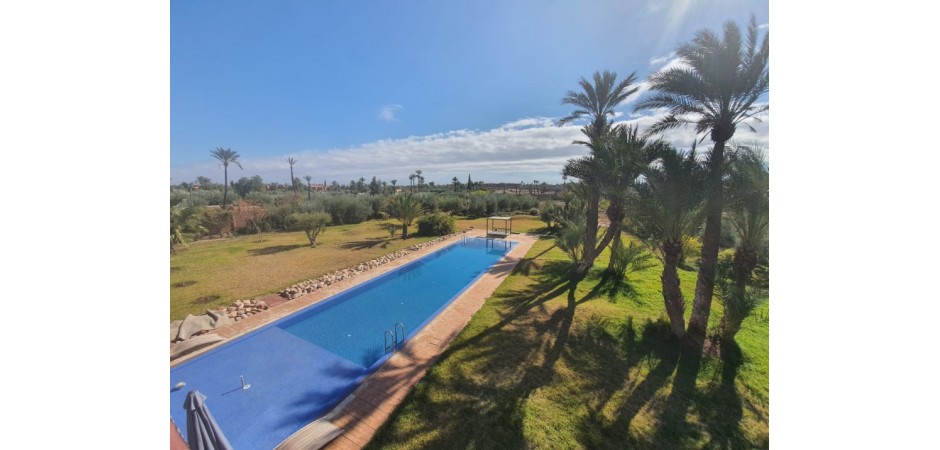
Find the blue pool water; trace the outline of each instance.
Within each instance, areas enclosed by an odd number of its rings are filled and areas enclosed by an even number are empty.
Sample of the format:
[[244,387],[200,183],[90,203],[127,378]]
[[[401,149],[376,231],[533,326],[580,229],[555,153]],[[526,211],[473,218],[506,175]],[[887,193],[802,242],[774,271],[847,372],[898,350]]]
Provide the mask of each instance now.
[[[195,388],[207,396],[207,405],[228,439],[236,449],[270,449],[297,430],[326,412],[347,395],[372,371],[389,357],[384,350],[384,331],[393,331],[396,321],[404,324],[409,339],[507,252],[514,243],[495,242],[482,239],[468,239],[445,248],[233,341],[171,369],[170,386],[182,380],[187,386],[170,394],[171,416],[186,438],[186,414],[182,406],[187,392]],[[241,390],[241,375],[251,385],[251,389]]]

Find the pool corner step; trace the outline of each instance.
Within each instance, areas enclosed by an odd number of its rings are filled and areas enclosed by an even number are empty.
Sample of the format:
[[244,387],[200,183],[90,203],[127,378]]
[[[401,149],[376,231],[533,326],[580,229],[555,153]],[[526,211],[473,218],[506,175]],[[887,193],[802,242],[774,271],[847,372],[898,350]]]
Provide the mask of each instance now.
[[305,426],[287,438],[274,448],[277,450],[313,450],[321,448],[328,444],[334,439],[344,432],[345,430],[334,425],[331,421],[345,406],[356,397],[351,393],[328,413],[319,419]]

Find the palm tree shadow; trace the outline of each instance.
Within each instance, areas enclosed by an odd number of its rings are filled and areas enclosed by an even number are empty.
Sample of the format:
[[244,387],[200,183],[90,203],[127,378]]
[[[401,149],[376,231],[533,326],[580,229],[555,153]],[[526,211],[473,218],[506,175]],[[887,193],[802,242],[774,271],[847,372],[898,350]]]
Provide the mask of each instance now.
[[341,245],[340,248],[346,249],[359,250],[370,249],[378,246],[382,248],[386,247],[391,243],[392,239],[386,238],[368,238],[363,240],[347,242]]
[[638,293],[637,291],[626,276],[621,277],[606,270],[601,277],[598,287],[599,293],[604,295],[612,302],[616,302],[617,297],[622,295],[633,300],[638,299]]
[[557,246],[553,244],[538,254],[530,257],[525,257],[520,260],[515,267],[512,272],[514,274],[530,275],[533,269],[537,271],[542,270],[542,265],[536,262],[537,259]]
[[[390,419],[377,433],[378,442],[384,433],[393,433],[397,439],[407,440],[422,434],[422,448],[524,448],[528,445],[524,432],[524,413],[527,403],[534,392],[554,380],[556,364],[567,351],[576,305],[576,282],[564,277],[546,276],[523,288],[497,294],[490,300],[501,304],[500,320],[471,336],[451,344],[438,360],[457,359],[450,364],[436,364],[409,395],[423,399],[414,403],[419,410],[418,415],[427,418],[417,426],[389,431],[389,424],[395,422],[400,410],[396,410]],[[455,391],[458,395],[435,399],[423,398],[432,387],[442,382],[438,377],[438,371],[447,371],[447,388]],[[571,264],[559,261],[549,261],[545,265],[551,273],[570,273]],[[485,433],[465,433],[467,427],[481,430],[499,428],[498,438]],[[565,306],[546,308],[544,303],[558,299],[566,294]],[[473,367],[473,371],[455,370],[454,367]],[[459,351],[469,346],[477,349],[471,352]],[[505,342],[514,342],[513,348],[506,348]],[[481,405],[485,405],[485,412],[481,411]]]
[[[735,380],[739,369],[743,362],[743,355],[736,342],[722,343],[722,366],[720,383],[707,393],[708,401],[702,403],[705,409],[700,413],[710,437],[710,441],[705,447],[724,448],[744,448],[752,445],[743,434],[740,425],[743,415],[742,401],[735,386]],[[765,442],[763,446],[768,447],[770,442]]]
[[270,255],[292,250],[299,248],[305,247],[308,245],[297,244],[295,245],[284,245],[272,246],[256,249],[248,250],[248,253],[254,256],[261,256]]

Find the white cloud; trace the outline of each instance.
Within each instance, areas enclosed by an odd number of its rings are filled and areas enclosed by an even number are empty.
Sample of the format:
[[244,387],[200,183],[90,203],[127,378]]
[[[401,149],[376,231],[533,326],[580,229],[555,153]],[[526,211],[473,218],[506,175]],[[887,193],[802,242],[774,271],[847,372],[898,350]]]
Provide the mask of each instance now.
[[650,66],[659,66],[666,62],[672,60],[677,56],[674,51],[664,56],[651,58],[650,63],[649,61]]
[[[489,130],[459,130],[423,136],[381,140],[350,147],[323,151],[313,150],[290,153],[299,161],[294,167],[295,176],[311,175],[314,180],[346,183],[352,179],[378,177],[387,181],[393,179],[406,184],[408,175],[418,169],[423,171],[428,181],[447,184],[454,175],[463,181],[469,172],[475,180],[494,182],[514,182],[537,179],[552,183],[561,182],[561,170],[566,160],[587,154],[587,148],[571,142],[583,139],[579,125],[555,126],[552,118],[536,117],[517,120]],[[288,182],[289,168],[283,155],[260,158],[242,158],[243,170],[230,170],[229,179],[259,175],[267,181]],[[174,183],[206,176],[220,182],[223,172],[216,162],[207,162],[170,168]],[[768,146],[768,118],[762,123],[754,123],[756,134],[741,124],[734,138],[740,141],[755,140]],[[637,125],[644,131],[666,112],[654,111],[637,114],[618,115],[618,122]],[[691,126],[668,131],[662,137],[678,147],[687,148],[698,138]],[[712,143],[706,139],[699,149],[707,148]]]
[[403,108],[402,105],[396,104],[391,104],[387,105],[383,105],[380,109],[378,114],[378,118],[386,122],[392,122],[397,121],[396,112]]

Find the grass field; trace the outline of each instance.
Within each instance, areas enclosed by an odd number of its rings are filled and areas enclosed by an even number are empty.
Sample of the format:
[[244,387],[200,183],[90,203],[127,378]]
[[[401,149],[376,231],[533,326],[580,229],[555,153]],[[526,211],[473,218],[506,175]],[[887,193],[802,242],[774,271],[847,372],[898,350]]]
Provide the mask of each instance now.
[[[303,232],[265,233],[263,242],[259,242],[257,235],[248,235],[231,238],[195,242],[170,257],[170,320],[182,319],[188,314],[203,314],[205,310],[225,306],[238,299],[246,299],[277,292],[293,284],[366,261],[432,239],[428,237],[410,237],[406,240],[400,239],[400,231],[394,239],[381,227],[382,221],[370,221],[358,224],[328,227],[318,238],[318,247],[312,248]],[[531,216],[518,216],[513,222],[514,230],[524,232],[543,226],[542,222]],[[485,228],[486,218],[471,220],[460,218],[457,222],[458,231],[470,227]]]
[[[767,302],[746,322],[737,336],[740,352],[730,351],[722,361],[683,352],[670,336],[660,292],[661,265],[629,276],[626,282],[607,281],[599,275],[609,256],[601,255],[592,273],[577,285],[565,277],[570,267],[567,257],[546,238],[537,242],[511,276],[507,278],[375,436],[367,448],[754,448],[766,448],[769,443],[769,331]],[[688,301],[686,318],[690,312],[696,272],[679,270],[683,289]],[[709,322],[713,327],[720,320],[722,308],[715,300]]]

